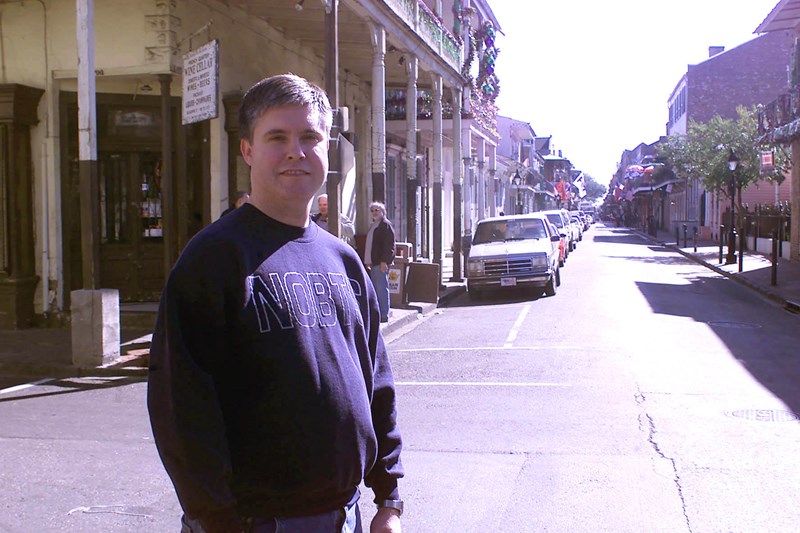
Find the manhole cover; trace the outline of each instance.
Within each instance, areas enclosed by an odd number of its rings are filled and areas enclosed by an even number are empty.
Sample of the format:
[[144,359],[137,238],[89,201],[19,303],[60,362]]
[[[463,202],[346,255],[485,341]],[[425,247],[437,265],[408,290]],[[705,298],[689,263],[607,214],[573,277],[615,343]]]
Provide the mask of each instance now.
[[800,416],[792,412],[783,410],[757,409],[745,409],[727,412],[729,415],[734,417],[748,420],[768,422],[790,422],[800,420]]
[[736,322],[716,321],[707,322],[710,326],[721,327],[736,329],[759,329],[763,327],[759,324],[746,323]]

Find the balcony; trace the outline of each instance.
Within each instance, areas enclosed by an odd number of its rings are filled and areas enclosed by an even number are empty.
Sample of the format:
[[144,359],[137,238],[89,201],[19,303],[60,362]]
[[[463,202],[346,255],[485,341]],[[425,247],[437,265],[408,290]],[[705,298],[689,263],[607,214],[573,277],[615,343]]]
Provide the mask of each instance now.
[[390,7],[406,24],[420,36],[430,48],[434,51],[452,68],[456,71],[460,71],[461,66],[462,44],[461,40],[455,36],[444,26],[442,22],[425,4],[422,0],[385,0],[386,5]]
[[486,131],[499,138],[499,133],[497,129],[497,106],[492,99],[485,97],[477,90],[474,88],[470,91],[469,98],[470,103],[468,111],[465,115],[466,118],[471,118]]
[[631,190],[634,196],[641,195],[647,193],[652,194],[656,191],[663,188],[668,193],[672,190],[671,186],[686,181],[677,177],[672,170],[664,169],[660,171],[652,174],[644,174],[636,177],[628,181],[625,188]]
[[[487,98],[481,98],[476,95],[477,91],[472,90],[470,94],[470,107],[462,113],[462,118],[473,120],[486,131],[499,136],[497,128],[497,105]],[[386,92],[386,120],[406,120],[406,89],[396,88],[389,88]],[[427,90],[419,90],[417,96],[417,120],[431,120],[433,112],[433,104],[431,92]],[[444,119],[451,119],[453,110],[451,93],[447,91],[443,93],[442,106]]]
[[[406,120],[406,89],[394,88],[388,88],[386,92],[386,120]],[[433,100],[431,91],[427,90],[417,90],[417,120],[428,120],[432,118],[433,112]],[[452,119],[452,97],[450,91],[444,91],[442,101],[443,119]]]
[[777,99],[762,107],[758,111],[758,131],[762,141],[776,144],[787,143],[800,138],[800,87],[794,87],[790,92],[780,95]]

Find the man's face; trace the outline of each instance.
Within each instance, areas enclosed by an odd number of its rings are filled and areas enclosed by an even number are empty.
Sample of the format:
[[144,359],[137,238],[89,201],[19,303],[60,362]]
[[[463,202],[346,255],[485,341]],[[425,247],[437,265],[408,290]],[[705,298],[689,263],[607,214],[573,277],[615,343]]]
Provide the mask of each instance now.
[[260,189],[260,197],[271,204],[282,208],[287,205],[302,205],[307,209],[311,199],[325,180],[328,170],[328,134],[321,128],[319,114],[307,106],[281,106],[266,110],[255,123],[252,141],[243,139],[240,146],[243,157],[251,168],[251,184],[254,190]]
[[318,204],[319,212],[322,217],[327,218],[328,212],[328,199],[326,198],[321,197],[319,198],[318,199]]

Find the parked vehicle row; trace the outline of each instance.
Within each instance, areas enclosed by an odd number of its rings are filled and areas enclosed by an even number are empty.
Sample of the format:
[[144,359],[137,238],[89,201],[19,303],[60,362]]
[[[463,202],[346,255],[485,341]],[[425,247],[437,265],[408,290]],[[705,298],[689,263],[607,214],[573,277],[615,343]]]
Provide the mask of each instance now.
[[591,223],[582,212],[576,210],[574,215],[564,209],[488,218],[477,223],[467,258],[467,288],[469,299],[478,299],[491,289],[509,290],[529,289],[538,295],[554,296],[561,283],[561,269],[565,264],[570,252],[574,251]]

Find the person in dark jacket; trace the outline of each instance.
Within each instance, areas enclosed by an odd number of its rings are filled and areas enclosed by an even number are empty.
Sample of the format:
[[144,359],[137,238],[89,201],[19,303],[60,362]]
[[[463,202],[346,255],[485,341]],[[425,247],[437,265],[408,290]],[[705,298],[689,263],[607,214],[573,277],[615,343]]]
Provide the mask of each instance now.
[[390,303],[388,283],[388,275],[389,267],[393,262],[395,255],[395,233],[392,225],[386,217],[386,206],[380,202],[373,202],[369,205],[372,222],[367,234],[364,255],[364,263],[369,271],[370,278],[378,295],[378,301],[380,309],[380,322],[388,322]]
[[151,347],[147,402],[156,446],[183,509],[182,532],[361,532],[358,485],[363,481],[373,490],[378,509],[371,523],[371,532],[399,533],[402,508],[397,481],[403,474],[393,375],[381,332],[379,300],[354,249],[310,221],[310,203],[327,176],[329,136],[332,114],[327,97],[319,87],[291,74],[258,81],[244,96],[240,111],[241,153],[251,169],[252,200],[201,231],[187,245],[169,275],[161,299]]

